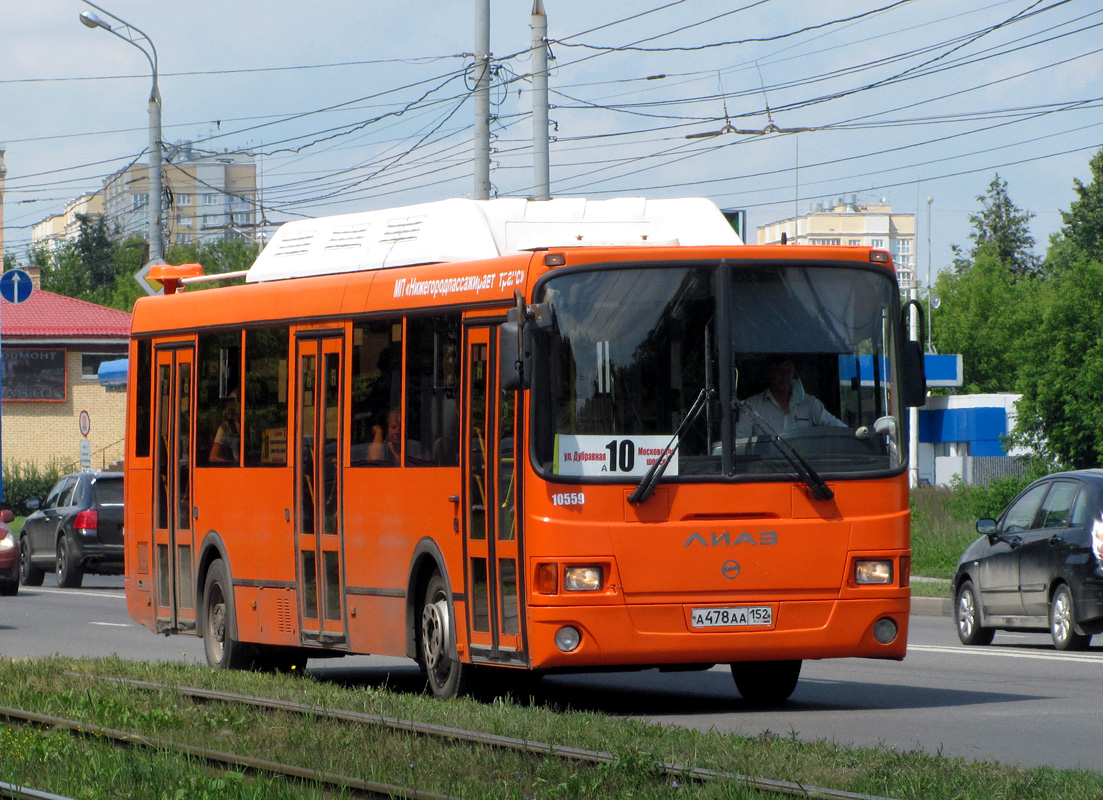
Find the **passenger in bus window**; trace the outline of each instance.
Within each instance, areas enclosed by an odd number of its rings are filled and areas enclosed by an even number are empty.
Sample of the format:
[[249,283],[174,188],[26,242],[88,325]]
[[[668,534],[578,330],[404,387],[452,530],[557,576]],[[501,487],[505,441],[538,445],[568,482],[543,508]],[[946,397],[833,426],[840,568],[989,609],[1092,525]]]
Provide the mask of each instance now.
[[[820,400],[804,391],[803,385],[797,375],[796,366],[792,356],[780,355],[771,359],[768,366],[769,374],[769,384],[766,389],[748,398],[746,402],[778,434],[796,429],[817,426],[833,426],[846,427],[844,423],[827,411]],[[757,434],[768,434],[752,413],[742,413],[736,427],[736,436],[742,438]]]
[[209,457],[210,463],[237,463],[239,459],[240,435],[238,424],[238,410],[235,402],[228,402],[223,410],[220,423],[216,433]]
[[401,423],[400,412],[396,409],[392,409],[386,415],[386,432],[380,424],[372,425],[373,441],[368,445],[367,458],[369,462],[384,462],[389,465],[398,465],[400,461],[401,431]]

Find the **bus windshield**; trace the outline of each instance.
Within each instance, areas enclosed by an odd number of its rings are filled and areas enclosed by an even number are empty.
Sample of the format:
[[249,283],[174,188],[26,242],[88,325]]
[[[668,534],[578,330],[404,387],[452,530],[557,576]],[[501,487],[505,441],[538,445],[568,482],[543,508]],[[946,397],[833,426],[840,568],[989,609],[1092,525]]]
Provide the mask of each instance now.
[[887,269],[835,262],[697,263],[690,265],[620,265],[554,274],[540,282],[535,300],[550,306],[555,323],[537,336],[532,401],[533,457],[544,476],[636,483],[663,457],[662,481],[776,476],[804,480],[895,471],[903,467],[905,428],[896,360],[899,301],[895,282]]

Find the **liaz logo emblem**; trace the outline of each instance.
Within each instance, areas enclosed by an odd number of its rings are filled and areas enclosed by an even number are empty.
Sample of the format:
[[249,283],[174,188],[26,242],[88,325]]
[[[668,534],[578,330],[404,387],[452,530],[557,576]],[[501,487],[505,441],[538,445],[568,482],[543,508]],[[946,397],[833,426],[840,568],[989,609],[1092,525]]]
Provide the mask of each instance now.
[[695,544],[706,547],[724,547],[744,544],[757,545],[776,545],[778,537],[777,531],[762,531],[754,533],[744,531],[735,536],[727,531],[704,534],[697,532],[690,534],[683,546],[689,547]]

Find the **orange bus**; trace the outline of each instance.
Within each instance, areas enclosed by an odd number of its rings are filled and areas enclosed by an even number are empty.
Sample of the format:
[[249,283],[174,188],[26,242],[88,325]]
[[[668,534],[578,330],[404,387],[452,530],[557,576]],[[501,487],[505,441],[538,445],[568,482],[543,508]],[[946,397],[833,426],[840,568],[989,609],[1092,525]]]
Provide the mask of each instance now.
[[792,694],[803,660],[839,657],[904,658],[910,601],[906,407],[923,402],[922,355],[907,338],[890,254],[866,247],[744,246],[720,211],[708,200],[457,200],[290,223],[280,228],[241,282],[207,286],[199,265],[152,268],[165,293],[136,302],[129,356],[126,474],[126,590],[129,614],[156,633],[199,635],[215,668],[303,668],[307,659],[369,653],[414,658],[440,698],[465,692],[477,676],[508,668],[538,673],[653,668],[679,670],[730,664],[738,691],[752,703],[777,704]]

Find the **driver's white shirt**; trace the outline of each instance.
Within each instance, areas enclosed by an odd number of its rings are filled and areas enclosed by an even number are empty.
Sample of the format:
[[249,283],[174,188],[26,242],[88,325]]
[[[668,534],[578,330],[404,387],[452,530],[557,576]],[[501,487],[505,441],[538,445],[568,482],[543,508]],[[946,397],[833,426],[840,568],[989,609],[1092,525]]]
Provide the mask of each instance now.
[[[813,396],[806,394],[799,381],[795,380],[787,414],[783,409],[768,388],[757,394],[747,398],[746,403],[756,411],[774,431],[780,434],[796,429],[817,426],[836,426],[845,427],[845,424],[825,409],[823,403]],[[736,428],[736,436],[740,438],[768,433],[753,415],[746,412],[741,412]]]

